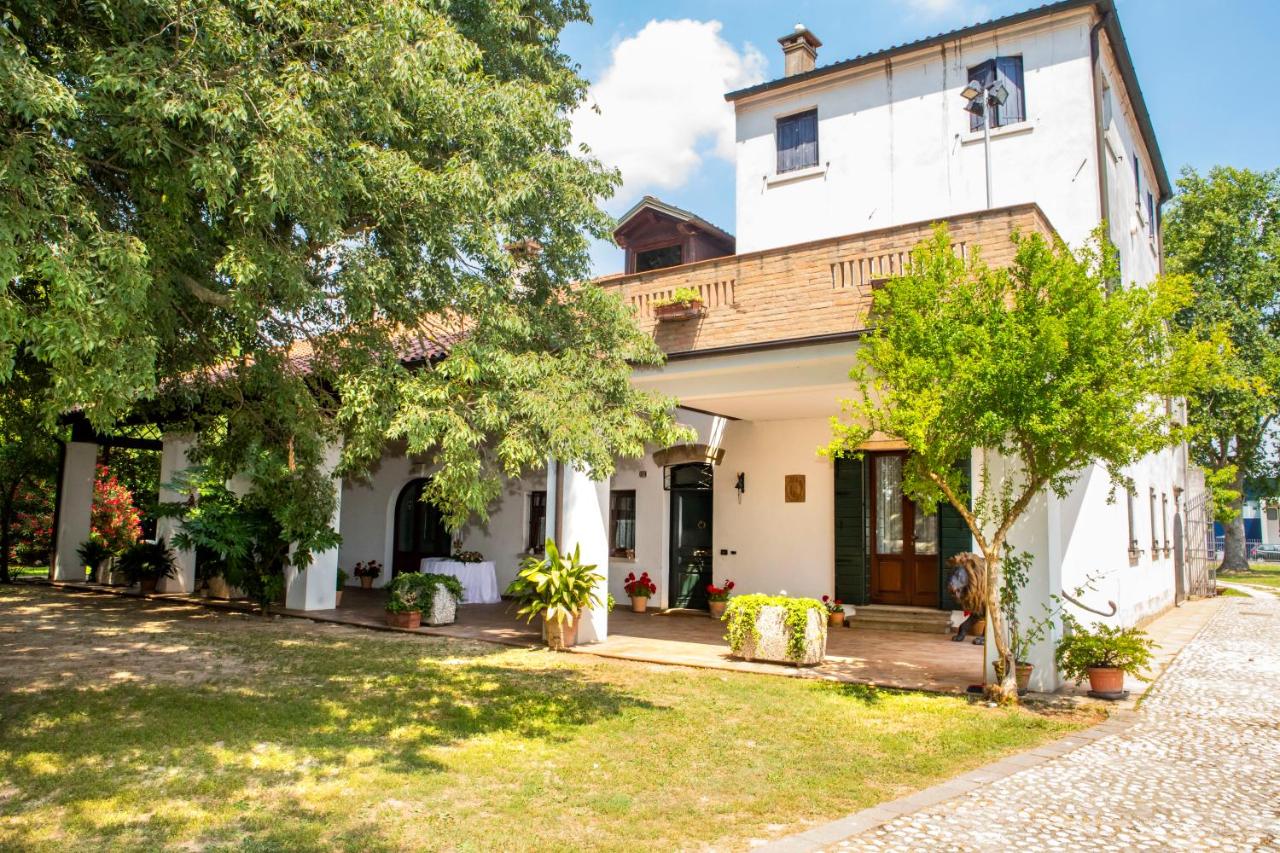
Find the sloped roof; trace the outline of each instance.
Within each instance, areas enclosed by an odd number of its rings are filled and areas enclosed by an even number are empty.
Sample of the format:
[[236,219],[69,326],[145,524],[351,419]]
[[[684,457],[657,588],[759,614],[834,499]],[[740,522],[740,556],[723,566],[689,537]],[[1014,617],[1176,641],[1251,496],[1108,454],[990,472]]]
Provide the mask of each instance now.
[[735,240],[732,234],[689,211],[664,202],[654,196],[646,195],[619,218],[613,232],[615,236],[621,231],[637,216],[645,210],[652,210],[680,221],[688,223],[714,236],[731,242]]
[[1162,201],[1172,197],[1172,186],[1158,144],[1150,117],[1116,12],[1114,0],[1060,0],[1020,12],[992,19],[954,30],[821,66],[807,72],[777,79],[727,93],[724,98],[731,102],[753,95],[818,79],[833,73],[881,61],[894,56],[940,45],[957,39],[975,36],[990,31],[1058,13],[1093,7],[1101,18],[1102,24],[1113,47],[1124,84],[1134,105],[1136,116],[1155,168]]

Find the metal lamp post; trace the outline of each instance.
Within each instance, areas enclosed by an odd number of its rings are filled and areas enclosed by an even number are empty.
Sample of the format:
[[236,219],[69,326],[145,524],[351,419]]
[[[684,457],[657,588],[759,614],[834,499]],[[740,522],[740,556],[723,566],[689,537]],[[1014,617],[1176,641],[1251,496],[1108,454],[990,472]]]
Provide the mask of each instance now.
[[997,79],[985,85],[977,81],[970,80],[960,94],[968,103],[966,108],[969,112],[982,116],[986,183],[986,206],[989,210],[992,205],[992,176],[990,136],[992,108],[1005,104],[1008,97],[1008,89]]

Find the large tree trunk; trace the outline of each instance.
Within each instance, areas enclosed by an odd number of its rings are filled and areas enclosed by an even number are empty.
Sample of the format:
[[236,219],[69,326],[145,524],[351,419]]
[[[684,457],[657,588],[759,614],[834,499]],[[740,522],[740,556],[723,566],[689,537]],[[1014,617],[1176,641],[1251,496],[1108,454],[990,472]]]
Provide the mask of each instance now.
[[1235,513],[1235,519],[1224,524],[1224,551],[1222,563],[1219,567],[1219,572],[1230,572],[1247,571],[1249,567],[1246,547],[1244,523],[1242,512],[1244,497],[1244,476],[1238,476],[1234,488],[1239,496],[1233,500],[1231,506]]
[[1,499],[3,503],[0,507],[0,583],[8,584],[12,582],[10,563],[10,555],[12,544],[13,507],[15,502],[17,489],[16,485]]
[[[986,618],[988,626],[987,643],[994,637],[996,654],[994,659],[1001,663],[997,668],[1000,673],[1000,681],[987,684],[986,691],[987,698],[1003,704],[1016,704],[1018,700],[1015,662],[1000,604],[1003,576],[998,544],[990,552],[984,553],[987,578],[987,599]],[[984,672],[984,679],[990,673]]]

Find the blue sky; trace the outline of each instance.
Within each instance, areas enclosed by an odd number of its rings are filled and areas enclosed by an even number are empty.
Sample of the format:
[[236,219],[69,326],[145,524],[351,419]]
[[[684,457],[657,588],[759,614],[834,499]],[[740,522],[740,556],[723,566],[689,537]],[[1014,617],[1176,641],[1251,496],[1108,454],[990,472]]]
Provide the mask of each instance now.
[[[607,207],[616,216],[647,192],[691,210],[732,231],[734,220],[732,148],[723,132],[727,109],[716,92],[781,75],[781,55],[775,40],[801,21],[823,40],[820,65],[1030,8],[1036,0],[794,0],[784,3],[755,0],[701,0],[642,2],[600,0],[593,5],[593,25],[573,25],[564,33],[563,48],[581,65],[603,114],[582,114],[579,136],[623,169],[626,187]],[[1202,170],[1219,163],[1259,169],[1280,167],[1280,95],[1273,88],[1280,74],[1274,35],[1280,31],[1280,0],[1117,0],[1118,10],[1168,170],[1174,178],[1185,164]],[[593,252],[597,274],[621,268],[621,251],[601,244]]]

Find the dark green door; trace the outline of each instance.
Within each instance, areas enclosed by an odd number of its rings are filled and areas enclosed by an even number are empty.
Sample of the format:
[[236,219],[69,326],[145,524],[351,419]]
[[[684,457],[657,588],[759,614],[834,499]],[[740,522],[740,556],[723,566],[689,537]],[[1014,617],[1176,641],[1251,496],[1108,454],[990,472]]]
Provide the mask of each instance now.
[[705,487],[674,487],[671,491],[671,530],[670,573],[671,607],[708,609],[706,587],[712,580],[712,493],[710,489],[710,476],[705,476]]

